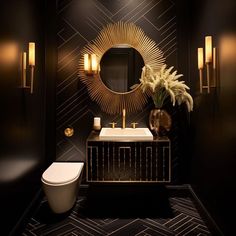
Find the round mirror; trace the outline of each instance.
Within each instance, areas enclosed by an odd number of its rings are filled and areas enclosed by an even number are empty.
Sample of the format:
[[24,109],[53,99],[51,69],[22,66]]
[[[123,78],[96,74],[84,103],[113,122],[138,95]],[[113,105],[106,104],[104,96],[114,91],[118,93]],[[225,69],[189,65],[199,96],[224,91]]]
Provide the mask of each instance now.
[[[144,93],[139,85],[139,79],[141,76],[141,70],[144,64],[151,66],[156,72],[160,69],[165,60],[163,53],[158,47],[156,43],[145,34],[144,31],[133,23],[129,22],[122,22],[120,21],[113,24],[109,24],[102,29],[94,40],[86,45],[80,52],[81,56],[79,62],[79,77],[83,83],[87,85],[88,92],[92,100],[98,103],[102,110],[110,114],[121,114],[124,108],[125,108],[128,113],[143,109],[148,100],[150,93],[146,92]],[[84,57],[85,54],[96,54],[98,62],[101,62],[100,69],[100,73],[95,73],[92,75],[88,75],[85,70]],[[134,55],[140,53],[142,60],[136,59],[133,60],[132,66],[130,66],[130,60],[128,55]],[[120,53],[120,50],[129,50],[139,52],[139,53],[131,52]],[[109,50],[119,52],[114,54],[116,55],[110,56]],[[128,46],[127,49],[121,49],[126,48],[124,45]],[[131,70],[132,76],[129,75]],[[110,69],[115,65],[115,68]],[[122,64],[126,61],[125,65]],[[118,76],[117,74],[122,74]]]
[[131,91],[137,87],[140,83],[139,80],[141,76],[142,69],[145,64],[143,59],[141,55],[137,50],[130,46],[125,44],[119,44],[121,45],[116,45],[111,48],[105,52],[101,59],[100,64],[100,75],[101,79],[107,88],[115,92],[122,93],[126,93]]

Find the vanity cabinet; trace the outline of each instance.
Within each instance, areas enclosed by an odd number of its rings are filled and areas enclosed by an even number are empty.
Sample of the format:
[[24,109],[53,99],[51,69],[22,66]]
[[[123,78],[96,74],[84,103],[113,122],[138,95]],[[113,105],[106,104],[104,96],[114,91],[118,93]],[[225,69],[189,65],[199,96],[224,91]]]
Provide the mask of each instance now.
[[86,162],[86,178],[87,182],[146,182],[169,183],[171,180],[171,145],[170,141],[167,137],[155,138],[151,141],[140,140],[138,141],[114,140],[104,141],[99,140],[99,133],[93,131],[89,136],[86,143],[87,147]]

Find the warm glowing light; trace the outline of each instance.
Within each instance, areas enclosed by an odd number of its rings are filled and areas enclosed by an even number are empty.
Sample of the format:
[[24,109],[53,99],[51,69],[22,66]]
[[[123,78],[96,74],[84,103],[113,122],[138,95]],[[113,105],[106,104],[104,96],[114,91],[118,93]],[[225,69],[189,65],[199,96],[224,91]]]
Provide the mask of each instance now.
[[205,39],[205,62],[208,63],[212,62],[212,37],[210,36],[206,36]]
[[90,70],[89,56],[88,54],[84,54],[84,68],[85,72],[89,72]]
[[97,59],[96,55],[94,54],[90,55],[88,54],[84,54],[84,69],[85,73],[89,74],[94,73],[96,73],[98,68]]
[[91,68],[92,66],[92,71],[95,72],[97,71],[97,58],[95,54],[92,54],[91,57],[91,66],[92,64]]
[[35,66],[35,43],[34,42],[30,42],[29,45],[29,65],[31,66]]
[[226,66],[226,65],[228,66],[229,65],[233,67],[234,66],[235,68],[236,52],[236,34],[226,34],[221,36],[220,41],[219,52],[220,64]]
[[203,69],[203,48],[198,48],[198,69]]
[[19,51],[17,43],[13,42],[7,42],[9,41],[3,42],[0,41],[0,64],[3,65],[9,65],[17,62],[19,58]]

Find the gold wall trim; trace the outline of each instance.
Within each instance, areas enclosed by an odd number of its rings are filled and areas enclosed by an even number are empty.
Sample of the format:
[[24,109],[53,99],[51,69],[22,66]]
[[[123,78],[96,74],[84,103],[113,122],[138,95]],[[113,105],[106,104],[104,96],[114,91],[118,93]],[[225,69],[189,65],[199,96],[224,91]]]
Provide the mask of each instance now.
[[132,91],[125,93],[117,93],[107,88],[101,80],[99,73],[92,76],[87,76],[84,72],[84,65],[83,54],[96,54],[98,62],[99,64],[102,57],[106,51],[115,45],[120,44],[127,44],[136,49],[142,56],[145,64],[149,64],[154,70],[159,70],[165,61],[162,51],[158,47],[154,40],[150,39],[141,28],[132,23],[126,22],[118,22],[113,24],[109,24],[101,30],[97,37],[90,43],[85,46],[81,51],[81,55],[79,61],[79,77],[83,83],[87,86],[88,92],[92,100],[98,103],[103,111],[109,114],[114,114],[121,113],[124,107],[129,113],[141,110],[147,102],[147,98],[151,94],[143,93],[140,86],[138,86]]

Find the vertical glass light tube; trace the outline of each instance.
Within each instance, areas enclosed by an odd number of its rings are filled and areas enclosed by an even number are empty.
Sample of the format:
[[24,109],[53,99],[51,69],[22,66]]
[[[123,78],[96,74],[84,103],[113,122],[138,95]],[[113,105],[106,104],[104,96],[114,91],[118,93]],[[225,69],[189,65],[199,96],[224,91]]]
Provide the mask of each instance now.
[[84,70],[87,74],[90,70],[90,61],[89,63],[90,59],[89,61],[89,55],[88,54],[84,54]]
[[91,62],[92,72],[96,72],[97,70],[97,58],[95,54],[92,54],[91,57]]
[[31,66],[35,66],[35,43],[33,42],[29,42],[29,65]]
[[198,48],[198,69],[203,69],[203,48]]
[[210,71],[210,64],[212,61],[212,37],[210,36],[206,36],[205,39],[205,60],[207,72],[207,92],[210,93],[210,76],[211,78]]
[[205,39],[205,63],[209,63],[212,62],[212,36],[206,36]]

